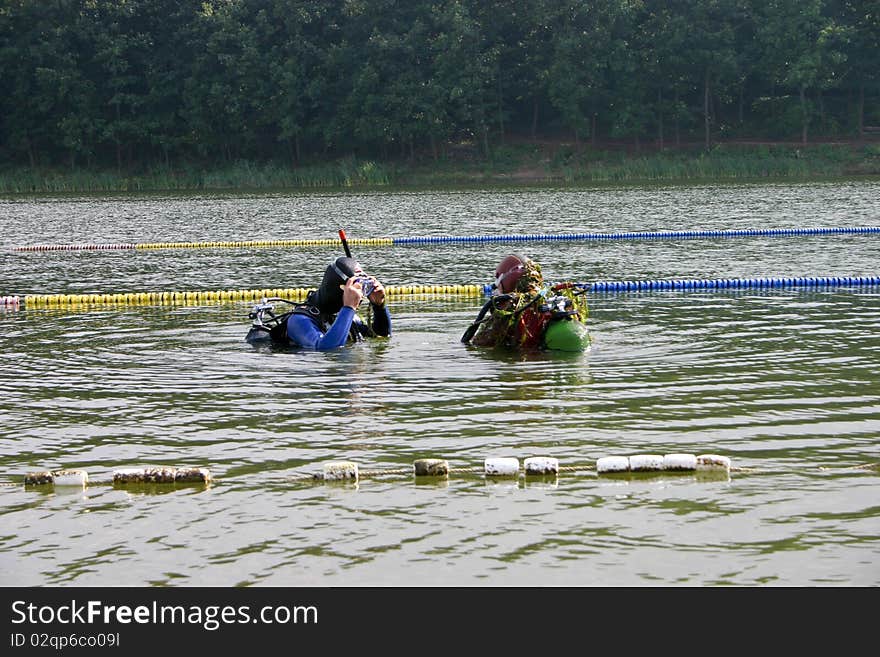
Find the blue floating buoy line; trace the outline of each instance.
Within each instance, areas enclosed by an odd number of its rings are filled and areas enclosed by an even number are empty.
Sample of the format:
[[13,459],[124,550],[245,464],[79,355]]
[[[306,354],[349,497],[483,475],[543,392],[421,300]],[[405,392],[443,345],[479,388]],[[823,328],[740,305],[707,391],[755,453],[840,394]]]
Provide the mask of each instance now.
[[[572,286],[588,292],[635,292],[649,290],[740,290],[775,289],[801,287],[869,287],[880,285],[880,276],[778,276],[757,278],[669,278],[623,281],[595,281],[591,283],[571,283]],[[492,295],[492,284],[483,285],[483,295]]]
[[[100,294],[69,295],[65,294],[0,296],[0,309],[41,308],[53,308],[70,305],[81,308],[107,304],[118,305],[212,305],[229,301],[255,300],[264,297],[300,298],[305,296],[306,289],[266,289],[262,290],[234,290]],[[880,286],[880,276],[809,276],[801,277],[732,278],[714,279],[671,279],[604,281],[569,283],[565,285],[594,293],[667,290],[680,291],[705,290],[862,287]],[[489,296],[493,291],[492,284],[386,287],[386,294],[392,297],[403,296]]]
[[[666,290],[704,290],[727,289],[765,289],[835,287],[863,287],[880,286],[880,276],[808,276],[803,277],[720,278],[716,279],[662,279],[614,281],[602,280],[589,283],[573,283],[572,286],[588,292],[616,292]],[[484,295],[490,295],[493,290],[492,284],[485,284],[483,288]]]
[[[857,227],[770,228],[760,229],[711,229],[658,231],[590,232],[551,234],[544,233],[507,235],[437,236],[427,236],[368,238],[349,239],[349,243],[367,246],[417,245],[447,243],[555,241],[606,241],[610,240],[723,238],[767,236],[771,237],[849,234],[880,234],[880,226],[862,226]],[[12,247],[14,251],[126,250],[225,248],[280,247],[324,246],[337,244],[337,240],[325,238],[315,239],[294,238],[290,239],[226,241],[95,244],[37,244]]]
[[[880,234],[880,226],[832,227],[659,231],[640,231],[609,233],[585,233],[410,237],[394,238],[374,238],[351,241],[370,245],[429,244],[464,242],[501,242],[646,239],[673,239],[760,236],[798,236],[844,234]],[[880,286],[880,276],[804,276],[788,277],[600,281],[570,284],[586,292],[606,292],[668,290],[761,289],[807,287]],[[55,294],[41,295],[0,295],[0,308],[18,309],[23,306],[106,303],[149,303],[181,300],[188,303],[201,301],[235,300],[237,295],[252,296],[259,291],[218,291],[201,292],[169,292],[107,295],[102,294],[76,295]],[[200,243],[176,243],[97,245],[103,248],[119,247],[129,249],[185,247],[192,248],[265,244],[256,242],[204,242]],[[463,288],[471,288],[473,295],[490,295],[493,287],[487,284],[462,286],[429,286],[430,290],[421,290],[424,286],[412,286],[409,293],[460,294]],[[275,245],[335,244],[335,240],[287,240],[265,243]],[[89,245],[37,245],[16,248],[20,250],[49,250],[85,247]],[[279,296],[278,289],[268,296]],[[386,292],[395,292],[389,287]]]
[[864,227],[830,227],[706,230],[660,231],[637,231],[608,233],[598,232],[551,234],[529,234],[486,236],[438,236],[393,238],[391,242],[395,245],[461,242],[516,242],[539,241],[594,241],[648,239],[680,239],[770,236],[798,236],[848,234],[861,234],[880,233],[880,227],[868,226]]
[[716,279],[668,279],[646,280],[602,281],[575,284],[575,286],[590,292],[606,292],[656,290],[703,290],[726,289],[762,289],[875,286],[880,285],[880,276],[809,276],[803,277],[722,278]]

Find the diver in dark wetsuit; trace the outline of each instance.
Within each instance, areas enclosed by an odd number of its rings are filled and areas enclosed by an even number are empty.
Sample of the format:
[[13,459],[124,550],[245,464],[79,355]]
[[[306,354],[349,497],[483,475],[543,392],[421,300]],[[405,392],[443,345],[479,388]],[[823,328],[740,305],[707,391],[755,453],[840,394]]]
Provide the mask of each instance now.
[[[322,351],[338,348],[350,341],[358,341],[366,337],[387,337],[391,335],[391,318],[385,303],[385,290],[381,283],[374,277],[365,273],[354,258],[340,257],[328,266],[318,289],[310,291],[305,302],[295,305],[293,310],[279,317],[275,327],[253,326],[246,339],[251,343],[269,340],[276,343]],[[373,317],[369,325],[356,315],[356,311],[364,297],[365,290]]]
[[462,343],[482,347],[499,347],[523,351],[536,350],[582,351],[590,347],[590,339],[585,323],[588,313],[588,307],[583,292],[576,289],[573,283],[545,284],[540,265],[528,258],[514,254],[505,257],[496,268],[492,294],[461,338]]

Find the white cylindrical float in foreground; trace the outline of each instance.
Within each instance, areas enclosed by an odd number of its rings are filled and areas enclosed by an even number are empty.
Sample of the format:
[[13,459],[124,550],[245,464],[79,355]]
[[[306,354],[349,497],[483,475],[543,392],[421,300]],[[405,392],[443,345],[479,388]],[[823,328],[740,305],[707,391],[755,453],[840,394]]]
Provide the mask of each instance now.
[[667,454],[663,456],[663,469],[667,471],[691,471],[696,470],[697,464],[697,459],[695,455],[691,454]]
[[729,471],[731,466],[731,461],[729,457],[712,454],[704,454],[696,456],[696,466],[697,470],[702,470]]
[[161,467],[149,467],[147,468],[125,468],[117,470],[113,472],[113,484],[133,484],[174,483],[174,472],[173,468]]
[[414,476],[431,476],[448,477],[449,471],[448,461],[440,459],[419,459],[413,462]]
[[484,466],[485,476],[514,476],[519,474],[519,462],[517,458],[513,457],[491,457],[485,459]]
[[641,454],[635,455],[629,457],[629,462],[630,470],[635,472],[644,471],[658,471],[663,470],[663,455]]
[[610,456],[598,458],[596,465],[597,473],[605,473],[628,472],[630,467],[629,458],[625,456]]
[[113,485],[136,484],[159,484],[182,483],[209,483],[212,478],[209,470],[202,468],[149,467],[142,468],[124,468],[113,471]]
[[25,485],[41,485],[52,484],[56,486],[85,488],[88,483],[88,475],[86,471],[80,470],[59,470],[57,471],[48,471],[32,473],[25,476]]
[[210,471],[205,468],[177,468],[175,474],[175,483],[207,483],[211,482],[212,478]]
[[559,473],[559,464],[558,459],[551,457],[529,457],[524,460],[524,469],[526,475],[554,475]]
[[346,461],[326,462],[323,467],[323,479],[326,481],[349,481],[357,482],[359,478],[358,464]]

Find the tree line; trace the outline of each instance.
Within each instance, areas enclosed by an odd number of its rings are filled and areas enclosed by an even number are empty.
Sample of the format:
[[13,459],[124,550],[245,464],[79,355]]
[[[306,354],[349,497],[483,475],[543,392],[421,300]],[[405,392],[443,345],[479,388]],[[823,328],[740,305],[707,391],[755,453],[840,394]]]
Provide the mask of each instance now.
[[445,156],[451,144],[470,141],[486,155],[512,135],[566,137],[583,144],[603,138],[668,147],[695,139],[707,147],[715,140],[736,137],[810,140],[820,136],[861,136],[866,126],[880,123],[880,0],[0,0],[0,163],[15,166],[127,167],[197,161],[231,162],[243,159],[296,162],[352,155],[379,158]]

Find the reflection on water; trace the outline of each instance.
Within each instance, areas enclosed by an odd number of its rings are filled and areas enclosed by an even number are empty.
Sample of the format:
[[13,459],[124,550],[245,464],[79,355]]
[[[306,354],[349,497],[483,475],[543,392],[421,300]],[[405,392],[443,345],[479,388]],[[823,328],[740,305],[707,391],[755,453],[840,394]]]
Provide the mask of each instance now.
[[[459,338],[479,309],[480,299],[395,300],[390,304],[395,335],[324,354],[253,346],[245,342],[249,305],[232,303],[202,308],[151,307],[1,311],[0,482],[5,531],[0,532],[0,560],[5,584],[141,585],[554,585],[878,584],[878,473],[854,466],[880,461],[880,291],[874,288],[805,290],[608,293],[590,297],[591,350],[584,353],[510,354],[466,347]],[[349,236],[529,232],[862,225],[876,224],[877,182],[814,185],[289,196],[62,198],[1,201],[0,226],[6,246],[30,243],[260,239],[333,235],[344,215]],[[842,236],[595,243],[522,243],[515,249],[537,259],[551,280],[877,274],[877,236]],[[311,286],[337,252],[331,247],[285,249],[4,253],[0,294]],[[488,456],[555,456],[564,467],[611,454],[723,453],[744,469],[722,474],[598,476],[589,470],[556,477],[488,480],[475,473],[434,481],[399,477],[329,485],[302,481],[328,460],[354,460],[363,470],[408,467],[416,458],[445,458],[453,469],[479,468]],[[359,248],[357,255],[388,284],[483,283],[511,245],[470,244]],[[211,486],[118,488],[104,484],[116,468],[147,465],[208,466],[216,480]],[[33,488],[16,485],[27,471],[83,467],[97,484],[83,490]]]

